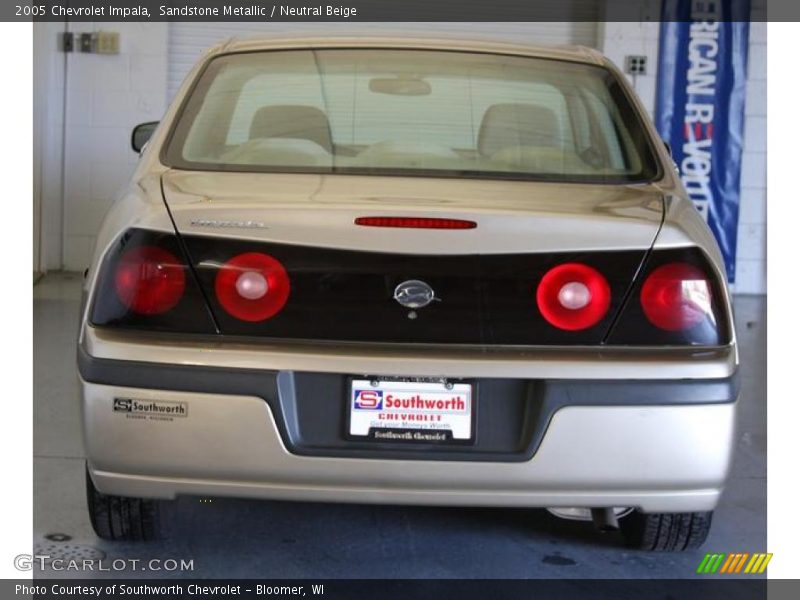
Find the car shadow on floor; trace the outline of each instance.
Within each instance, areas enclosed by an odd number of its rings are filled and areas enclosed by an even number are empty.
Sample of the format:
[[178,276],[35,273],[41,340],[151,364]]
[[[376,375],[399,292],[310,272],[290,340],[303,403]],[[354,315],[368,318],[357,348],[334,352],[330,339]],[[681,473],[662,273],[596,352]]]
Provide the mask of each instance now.
[[[541,509],[419,507],[308,503],[186,497],[164,505],[161,516],[165,529],[165,540],[153,548],[195,558],[196,576],[230,576],[231,569],[240,576],[249,575],[295,577],[480,577],[575,576],[574,567],[581,565],[581,577],[591,576],[584,567],[598,551],[625,552],[620,533],[599,533],[591,523],[560,519]],[[224,566],[211,557],[220,551],[225,555]]]

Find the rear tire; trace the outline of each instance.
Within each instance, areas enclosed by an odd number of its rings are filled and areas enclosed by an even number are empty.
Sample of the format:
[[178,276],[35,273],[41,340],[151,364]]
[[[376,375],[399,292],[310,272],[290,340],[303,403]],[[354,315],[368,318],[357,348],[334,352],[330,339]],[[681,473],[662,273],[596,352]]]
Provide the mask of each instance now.
[[647,551],[681,551],[699,548],[705,542],[710,530],[713,512],[675,513],[643,513],[637,510],[619,520],[619,526],[626,543],[629,547]]
[[108,495],[98,491],[95,487],[87,467],[85,475],[87,504],[91,525],[97,536],[103,539],[113,541],[146,541],[158,539],[160,531],[159,504],[157,500]]

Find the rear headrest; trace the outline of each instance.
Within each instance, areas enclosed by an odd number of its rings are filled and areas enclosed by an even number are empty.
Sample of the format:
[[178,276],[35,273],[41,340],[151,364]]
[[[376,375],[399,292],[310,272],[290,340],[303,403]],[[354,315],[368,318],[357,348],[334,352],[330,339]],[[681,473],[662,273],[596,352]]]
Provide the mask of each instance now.
[[255,114],[251,123],[249,134],[250,139],[259,138],[289,138],[310,140],[320,145],[328,152],[332,154],[333,148],[330,124],[326,115],[319,109],[311,106],[289,105],[274,105],[260,108]]
[[491,105],[486,111],[482,120],[478,136],[478,150],[481,155],[489,156],[505,148],[525,146],[560,147],[558,119],[554,111],[548,108],[533,104],[506,103]]

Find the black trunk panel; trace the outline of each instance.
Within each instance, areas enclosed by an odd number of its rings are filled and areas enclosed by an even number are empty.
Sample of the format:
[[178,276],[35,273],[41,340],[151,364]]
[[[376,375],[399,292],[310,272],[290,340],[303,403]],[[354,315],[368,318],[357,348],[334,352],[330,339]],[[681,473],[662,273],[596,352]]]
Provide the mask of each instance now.
[[[184,235],[185,242],[222,334],[292,339],[364,342],[467,344],[598,344],[603,340],[645,254],[644,250],[610,252],[489,255],[418,255],[352,251]],[[282,311],[270,319],[255,323],[241,321],[229,315],[215,298],[214,285],[219,266],[235,256],[247,252],[263,252],[279,260],[287,270],[292,285],[289,299]],[[597,269],[607,277],[612,293],[611,307],[604,319],[591,328],[577,332],[560,331],[545,321],[536,306],[536,288],[541,278],[551,267],[566,262],[582,262]],[[393,299],[395,287],[403,281],[423,280],[432,287],[439,300],[412,312]]]

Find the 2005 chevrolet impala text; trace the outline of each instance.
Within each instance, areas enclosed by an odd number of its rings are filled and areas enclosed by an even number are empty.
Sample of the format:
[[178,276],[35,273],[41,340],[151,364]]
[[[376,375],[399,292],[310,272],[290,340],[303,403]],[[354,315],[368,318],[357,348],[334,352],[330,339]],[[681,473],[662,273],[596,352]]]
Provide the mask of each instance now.
[[601,54],[582,48],[542,48],[480,41],[391,37],[287,38],[229,41],[211,50],[194,69],[160,124],[143,124],[133,132],[135,150],[149,138],[132,180],[105,219],[87,277],[78,352],[87,465],[88,506],[96,534],[109,539],[150,539],[158,534],[160,503],[182,494],[344,502],[546,507],[563,516],[591,516],[602,525],[620,527],[629,544],[647,550],[681,550],[704,542],[729,469],[734,435],[738,361],[730,302],[718,247],[678,181],[670,156],[623,76]]

